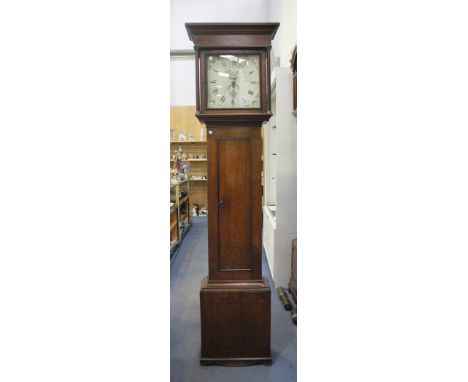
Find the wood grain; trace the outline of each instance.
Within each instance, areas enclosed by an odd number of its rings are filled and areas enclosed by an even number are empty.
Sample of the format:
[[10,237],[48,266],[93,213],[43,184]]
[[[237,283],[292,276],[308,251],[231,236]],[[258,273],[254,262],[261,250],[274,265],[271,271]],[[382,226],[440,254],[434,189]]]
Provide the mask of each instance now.
[[270,339],[271,335],[270,317],[271,305],[271,292],[267,280],[263,278],[262,285],[249,288],[240,286],[236,283],[228,283],[222,288],[211,286],[204,278],[200,292],[201,314],[201,334],[202,342],[200,363],[205,364],[216,364],[228,366],[241,366],[259,363],[271,365]]
[[209,281],[226,280],[261,280],[261,242],[262,214],[261,197],[262,193],[261,178],[261,158],[262,142],[259,128],[249,127],[238,127],[233,129],[221,128],[211,128],[208,137],[208,208],[211,214],[208,220],[209,256]]

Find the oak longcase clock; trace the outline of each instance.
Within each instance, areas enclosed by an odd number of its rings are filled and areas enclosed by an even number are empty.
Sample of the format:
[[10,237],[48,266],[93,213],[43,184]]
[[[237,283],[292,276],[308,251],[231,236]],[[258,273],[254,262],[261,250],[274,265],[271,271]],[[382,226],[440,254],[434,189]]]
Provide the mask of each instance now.
[[267,280],[262,277],[262,186],[261,182],[262,156],[261,124],[271,118],[270,103],[270,55],[271,43],[280,23],[187,23],[186,27],[189,37],[193,41],[196,55],[196,84],[197,118],[207,126],[208,181],[208,205],[210,213],[208,217],[208,275],[202,281],[200,293],[201,323],[201,364],[246,365],[256,363],[271,364],[270,340],[271,312],[271,291]]

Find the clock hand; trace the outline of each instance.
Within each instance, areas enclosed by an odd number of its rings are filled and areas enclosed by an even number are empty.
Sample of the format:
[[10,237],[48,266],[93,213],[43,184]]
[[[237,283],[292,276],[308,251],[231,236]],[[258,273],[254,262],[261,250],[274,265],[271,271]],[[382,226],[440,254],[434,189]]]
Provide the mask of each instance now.
[[236,78],[232,79],[231,80],[231,84],[227,87],[230,88],[231,88],[230,94],[232,99],[231,100],[231,105],[235,106],[233,105],[235,104],[236,88],[238,88],[238,86],[236,83]]

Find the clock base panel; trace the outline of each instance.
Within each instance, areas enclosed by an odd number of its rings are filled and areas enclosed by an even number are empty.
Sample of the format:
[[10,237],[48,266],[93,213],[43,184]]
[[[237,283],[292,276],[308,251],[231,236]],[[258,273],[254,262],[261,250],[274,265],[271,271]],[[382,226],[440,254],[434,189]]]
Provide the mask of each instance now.
[[203,366],[208,366],[213,365],[235,367],[249,366],[253,365],[262,364],[269,366],[273,365],[272,364],[272,357],[258,358],[206,358],[200,357],[200,364]]
[[270,347],[271,323],[271,290],[266,279],[256,285],[247,285],[237,282],[217,283],[211,286],[206,277],[202,282],[202,287],[200,291],[201,321],[201,354],[200,361],[201,365],[245,366],[255,364],[262,364],[271,365],[272,361]]

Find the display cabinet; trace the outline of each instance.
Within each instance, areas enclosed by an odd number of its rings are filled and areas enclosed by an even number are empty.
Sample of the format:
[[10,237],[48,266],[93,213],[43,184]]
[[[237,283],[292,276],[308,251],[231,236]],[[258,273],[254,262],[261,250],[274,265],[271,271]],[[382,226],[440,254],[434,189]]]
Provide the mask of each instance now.
[[172,254],[177,246],[181,242],[191,226],[190,203],[190,187],[188,179],[177,183],[172,183],[170,187],[170,253]]
[[269,121],[263,125],[264,145],[264,195],[263,218],[263,244],[274,282],[276,287],[287,285],[290,277],[291,242],[297,235],[297,124],[296,119],[291,113],[293,102],[292,83],[293,75],[290,67],[278,67],[273,70],[271,86],[271,99],[273,115]]
[[185,159],[182,159],[182,164],[189,166],[188,174],[190,185],[192,216],[194,207],[201,214],[206,215],[208,209],[207,186],[207,148],[206,141],[171,141],[171,155],[172,155],[181,148]]
[[177,206],[175,203],[171,202],[170,213],[170,254],[172,255],[174,251],[179,243],[179,238],[178,217],[178,211]]
[[206,126],[199,121],[195,116],[195,106],[171,106],[171,142],[170,147],[171,159],[175,152],[181,149],[184,157],[181,163],[189,168],[189,176],[191,196],[191,214],[206,215],[208,210],[207,185],[208,181],[207,176],[207,141]]

